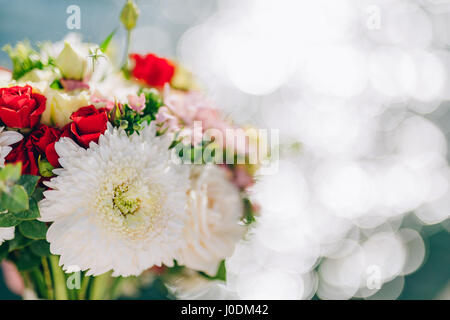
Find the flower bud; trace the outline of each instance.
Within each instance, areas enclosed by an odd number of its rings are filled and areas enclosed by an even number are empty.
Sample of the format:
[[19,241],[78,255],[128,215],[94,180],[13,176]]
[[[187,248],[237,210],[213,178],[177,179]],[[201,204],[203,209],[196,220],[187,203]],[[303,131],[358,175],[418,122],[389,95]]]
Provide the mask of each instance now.
[[53,175],[52,170],[53,172],[54,167],[50,164],[50,162],[44,159],[40,158],[38,160],[39,174],[43,177],[52,177]]
[[120,17],[120,19],[124,26],[128,31],[133,29],[136,25],[137,20],[140,12],[136,4],[132,0],[128,0],[124,7],[123,8]]
[[87,67],[87,59],[84,57],[71,46],[66,40],[64,48],[55,61],[57,66],[60,70],[64,78],[69,79],[78,80],[82,80],[85,74]]

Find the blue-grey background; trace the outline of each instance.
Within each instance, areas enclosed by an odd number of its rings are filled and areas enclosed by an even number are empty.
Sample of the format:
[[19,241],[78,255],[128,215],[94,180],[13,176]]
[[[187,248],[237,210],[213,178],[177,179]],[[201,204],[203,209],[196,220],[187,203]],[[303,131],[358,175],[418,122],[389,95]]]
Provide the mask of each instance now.
[[[24,39],[28,39],[33,43],[45,41],[60,41],[69,31],[66,26],[66,20],[69,15],[66,12],[67,6],[75,4],[81,8],[81,30],[72,30],[82,34],[84,40],[99,43],[114,29],[120,26],[118,17],[125,0],[0,0],[0,48],[9,43],[13,44]],[[177,41],[186,30],[212,14],[216,8],[217,4],[215,0],[136,0],[141,10],[141,16],[138,22],[138,27],[148,27],[149,36],[140,38],[143,34],[139,34],[139,41],[144,44],[137,49],[152,51],[165,56],[175,57]],[[450,278],[450,253],[449,249],[450,237],[448,232],[437,227],[429,227],[423,235],[427,248],[427,256],[423,265],[417,272],[405,278],[405,286],[400,299],[432,299],[437,298],[437,294],[442,291]],[[448,137],[449,112],[434,117],[434,121],[443,128]],[[15,299],[19,298],[8,291],[4,285],[3,277],[0,275],[0,299]],[[141,298],[161,298],[158,288],[159,284],[141,293]],[[0,52],[0,66],[10,67],[9,59],[4,52]],[[124,32],[120,27],[115,39],[120,42],[124,42]],[[176,5],[190,2],[189,8],[195,12],[183,12],[185,6]]]

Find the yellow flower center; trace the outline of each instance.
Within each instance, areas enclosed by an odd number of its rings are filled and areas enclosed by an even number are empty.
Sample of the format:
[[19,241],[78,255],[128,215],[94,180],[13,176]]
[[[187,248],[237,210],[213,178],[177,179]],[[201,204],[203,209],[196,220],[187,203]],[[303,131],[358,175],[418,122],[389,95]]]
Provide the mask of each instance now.
[[119,210],[123,216],[132,215],[138,210],[140,206],[141,200],[134,195],[129,192],[129,188],[127,184],[120,184],[114,188],[113,202],[113,206]]

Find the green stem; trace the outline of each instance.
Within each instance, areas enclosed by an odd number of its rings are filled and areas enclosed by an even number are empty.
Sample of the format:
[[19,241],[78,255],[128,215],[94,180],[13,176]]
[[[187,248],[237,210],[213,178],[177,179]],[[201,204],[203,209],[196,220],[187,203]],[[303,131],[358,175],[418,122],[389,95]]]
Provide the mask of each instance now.
[[124,72],[128,72],[128,56],[130,47],[131,39],[131,30],[127,30],[126,42],[124,59],[122,69]]
[[112,279],[112,284],[109,291],[109,298],[112,299],[117,299],[119,295],[118,293],[118,289],[120,289],[120,285],[122,282],[122,277],[117,277]]
[[85,300],[86,298],[87,292],[89,285],[91,277],[89,276],[84,275],[82,279],[81,287],[78,294],[78,299],[81,300]]
[[50,264],[52,271],[54,283],[55,297],[56,300],[67,300],[68,296],[66,288],[66,283],[64,271],[60,268],[58,264],[59,258],[58,256],[51,255],[49,261],[50,259]]
[[34,270],[30,270],[30,276],[33,280],[34,285],[35,284],[36,293],[37,293],[39,298],[47,299],[48,298],[47,293],[47,289],[45,283],[44,277],[41,272],[37,269],[32,269]]
[[93,300],[100,300],[105,298],[110,280],[110,273],[108,272],[93,278],[93,282],[92,287],[90,294],[90,299]]
[[51,277],[49,266],[46,258],[44,256],[42,259],[42,265],[44,273],[44,279],[46,284],[47,290],[47,297],[49,300],[53,300],[54,299],[52,282]]

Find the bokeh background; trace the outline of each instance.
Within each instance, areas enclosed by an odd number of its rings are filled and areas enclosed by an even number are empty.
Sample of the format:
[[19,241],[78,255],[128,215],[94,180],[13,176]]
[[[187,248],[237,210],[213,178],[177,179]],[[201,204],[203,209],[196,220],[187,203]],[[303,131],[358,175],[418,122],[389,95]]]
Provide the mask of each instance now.
[[[178,60],[195,73],[203,87],[225,113],[240,123],[278,130],[280,135],[280,156],[277,173],[259,177],[252,194],[262,207],[261,219],[248,238],[237,246],[236,252],[227,262],[227,284],[190,284],[179,294],[185,298],[350,299],[450,299],[450,177],[448,152],[450,129],[450,1],[445,0],[179,0],[136,0],[142,12],[132,39],[132,51],[143,53],[149,51]],[[0,0],[0,46],[28,38],[32,43],[61,40],[69,31],[79,32],[85,41],[100,43],[119,23],[118,17],[124,0]],[[81,30],[70,30],[66,27],[67,7],[75,4],[81,8]],[[167,298],[167,291],[157,282],[140,294],[139,298]],[[115,37],[118,47],[123,46],[126,34],[120,28]],[[8,292],[0,279],[0,298],[18,298]],[[0,66],[10,67],[10,62],[3,51],[0,55]]]

